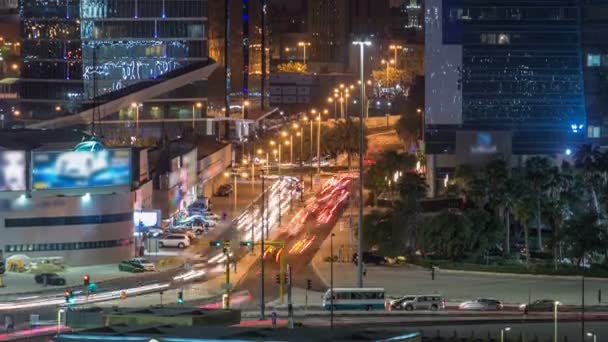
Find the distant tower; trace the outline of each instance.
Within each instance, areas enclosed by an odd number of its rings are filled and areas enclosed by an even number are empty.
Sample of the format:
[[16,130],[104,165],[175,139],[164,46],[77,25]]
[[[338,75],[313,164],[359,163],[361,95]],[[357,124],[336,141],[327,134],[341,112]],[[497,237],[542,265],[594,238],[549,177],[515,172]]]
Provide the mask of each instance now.
[[[242,27],[243,61],[243,73],[242,106],[247,99],[248,101],[249,93],[249,49],[250,45],[249,28],[249,0],[242,0]],[[243,112],[245,117],[243,119],[248,117],[248,111],[246,107]]]

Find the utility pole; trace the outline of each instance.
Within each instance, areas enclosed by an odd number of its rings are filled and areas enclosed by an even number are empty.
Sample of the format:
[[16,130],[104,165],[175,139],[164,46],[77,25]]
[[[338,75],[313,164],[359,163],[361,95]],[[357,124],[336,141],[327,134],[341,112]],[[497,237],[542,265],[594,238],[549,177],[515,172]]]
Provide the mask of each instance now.
[[288,329],[293,329],[294,327],[293,313],[292,296],[292,271],[290,265],[287,265],[287,274],[288,290],[287,288],[288,296]]
[[261,301],[260,299],[261,320],[265,320],[265,303],[264,280],[264,244],[265,234],[264,236],[265,229],[268,223],[267,220],[267,214],[265,214],[266,209],[265,200],[266,195],[265,194],[266,191],[265,186],[265,170],[263,169],[261,170],[262,188],[262,207],[261,211],[262,219],[262,227],[260,247],[261,278],[260,276],[261,284]]

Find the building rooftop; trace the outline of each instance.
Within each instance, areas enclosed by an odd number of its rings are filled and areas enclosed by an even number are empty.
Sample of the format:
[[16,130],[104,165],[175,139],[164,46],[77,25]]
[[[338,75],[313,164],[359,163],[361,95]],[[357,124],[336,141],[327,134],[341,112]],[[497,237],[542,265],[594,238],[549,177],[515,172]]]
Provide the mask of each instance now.
[[27,129],[8,129],[0,130],[0,149],[23,150],[29,151],[36,149],[61,149],[74,147],[78,142],[82,141],[83,137],[88,138],[87,134],[77,129],[58,129],[54,130],[40,129]]

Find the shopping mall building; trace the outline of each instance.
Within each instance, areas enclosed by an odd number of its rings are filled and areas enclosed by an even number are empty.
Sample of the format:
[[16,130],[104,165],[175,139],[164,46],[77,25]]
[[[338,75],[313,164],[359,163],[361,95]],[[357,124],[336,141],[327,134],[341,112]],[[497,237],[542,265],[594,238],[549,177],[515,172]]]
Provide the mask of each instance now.
[[[164,170],[159,167],[163,160],[149,162],[148,156],[151,150],[128,147],[105,148],[99,141],[93,144],[82,143],[83,132],[72,130],[6,130],[0,136],[0,258],[4,259],[16,255],[24,255],[31,258],[50,257],[60,257],[67,265],[81,265],[114,263],[134,256],[137,251],[137,242],[134,236],[134,211],[157,210],[165,216],[194,200],[199,193],[204,193],[206,180],[212,179],[223,171],[231,161],[231,145],[212,145],[215,150],[199,159],[197,143],[193,143],[187,153],[180,155],[173,154],[174,167]],[[154,199],[158,193],[174,195],[176,199],[170,207],[157,208]],[[217,167],[199,170],[199,165],[208,164],[210,159],[214,159]],[[161,184],[160,178],[173,179],[172,183]],[[210,145],[205,141],[199,145]]]

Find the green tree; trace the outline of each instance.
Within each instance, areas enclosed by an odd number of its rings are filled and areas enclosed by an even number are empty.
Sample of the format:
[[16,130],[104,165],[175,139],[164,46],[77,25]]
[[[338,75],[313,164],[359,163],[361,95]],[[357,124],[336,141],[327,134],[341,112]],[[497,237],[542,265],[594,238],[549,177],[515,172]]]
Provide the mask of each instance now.
[[393,235],[392,211],[385,212],[374,210],[372,212],[364,216],[363,224],[364,228],[363,233],[363,247],[366,250],[376,247],[386,255],[390,254],[399,253],[398,241],[399,237]]
[[530,260],[529,225],[531,221],[534,216],[534,211],[533,207],[534,201],[534,196],[528,191],[524,191],[521,193],[514,199],[513,214],[515,218],[523,228],[524,234],[525,253],[526,259],[526,265],[529,265]]
[[493,215],[484,210],[478,209],[469,209],[461,213],[457,213],[446,210],[433,218],[421,227],[419,234],[420,238],[420,247],[426,253],[433,253],[437,256],[455,261],[459,261],[467,257],[479,256],[490,248],[494,246],[499,239],[500,229],[500,224]]
[[399,240],[404,248],[408,247],[413,248],[416,246],[417,230],[420,223],[420,208],[419,201],[425,197],[427,192],[427,186],[424,177],[414,172],[405,172],[399,180],[397,187],[399,198],[395,206],[393,221],[393,228],[395,232],[394,236],[399,236]]
[[608,154],[602,154],[597,146],[595,147],[587,144],[581,146],[575,153],[574,159],[575,161],[575,167],[580,170],[582,176],[586,187],[590,195],[592,204],[595,212],[598,213],[600,212],[599,200],[597,194],[597,189],[605,187],[607,182],[608,163],[606,163]]
[[513,195],[515,192],[515,183],[509,174],[509,170],[506,161],[502,159],[494,159],[487,164],[485,168],[485,173],[487,178],[489,201],[491,206],[495,212],[499,221],[504,224],[504,235],[505,239],[504,246],[504,255],[510,255],[510,221],[511,209],[513,205]]
[[401,174],[412,171],[416,164],[416,157],[407,153],[400,153],[394,150],[384,150],[376,159],[376,163],[367,168],[365,180],[367,186],[372,192],[374,200],[381,192],[389,189],[388,180],[393,180],[395,173],[401,172]]
[[537,234],[537,242],[539,251],[543,251],[542,232],[541,205],[541,200],[545,192],[553,181],[550,177],[554,175],[550,172],[551,166],[549,159],[542,157],[532,157],[526,160],[525,165],[525,176],[535,194],[536,200],[535,204],[536,208],[535,214]]
[[[335,157],[342,153],[346,153],[348,158],[348,167],[351,168],[352,164],[352,156],[359,152],[360,139],[361,133],[358,120],[339,120],[333,125],[323,125],[321,136],[321,145],[322,153]],[[365,155],[367,148],[367,137],[364,137],[363,154]],[[316,138],[316,132],[312,131],[315,135]]]
[[417,145],[417,140],[421,135],[421,128],[422,124],[421,119],[422,119],[421,115],[414,111],[415,112],[402,113],[397,123],[395,128],[398,134],[404,142],[406,142],[408,148],[412,145]]
[[583,263],[586,256],[593,252],[603,253],[608,246],[608,242],[605,227],[598,214],[591,210],[578,215],[575,215],[565,223],[563,233],[563,239],[568,243],[569,249],[569,253],[573,256],[578,259],[579,266]]

